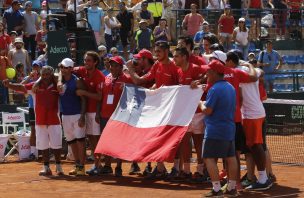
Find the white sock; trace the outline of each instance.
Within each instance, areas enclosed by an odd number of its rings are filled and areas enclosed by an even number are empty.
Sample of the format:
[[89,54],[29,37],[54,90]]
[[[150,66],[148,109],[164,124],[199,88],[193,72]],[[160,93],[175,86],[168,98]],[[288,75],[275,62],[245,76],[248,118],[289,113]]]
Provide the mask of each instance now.
[[187,174],[191,173],[190,172],[190,163],[184,163],[184,172]]
[[180,159],[174,159],[174,167],[178,172],[179,170],[179,165]]
[[204,173],[204,168],[203,164],[197,164],[197,172],[201,174],[202,176]]
[[157,162],[157,170],[160,172],[164,172],[165,171],[165,167],[163,162]]
[[221,186],[220,181],[214,181],[212,182],[213,188],[213,189],[215,192],[219,192],[217,191],[221,190]]
[[234,180],[229,180],[228,182],[228,186],[227,187],[228,191],[230,191],[236,188],[236,181]]
[[266,169],[263,171],[258,171],[258,182],[261,184],[265,184],[268,178],[267,177]]
[[34,146],[30,146],[31,152],[31,154],[35,154],[36,152],[36,147]]

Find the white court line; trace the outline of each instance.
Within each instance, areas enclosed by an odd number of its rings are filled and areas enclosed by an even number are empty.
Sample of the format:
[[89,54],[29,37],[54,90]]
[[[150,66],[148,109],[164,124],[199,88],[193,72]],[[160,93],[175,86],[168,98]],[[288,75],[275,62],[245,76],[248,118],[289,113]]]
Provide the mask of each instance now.
[[270,196],[273,198],[286,197],[299,195],[303,194],[301,193],[294,193],[292,194],[280,195],[274,196]]

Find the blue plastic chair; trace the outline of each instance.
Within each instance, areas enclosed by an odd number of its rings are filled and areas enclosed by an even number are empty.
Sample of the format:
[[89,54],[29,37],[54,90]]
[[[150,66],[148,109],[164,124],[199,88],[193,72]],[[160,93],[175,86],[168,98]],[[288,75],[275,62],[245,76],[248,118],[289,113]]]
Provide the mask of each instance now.
[[289,55],[291,56],[287,56],[286,59],[286,63],[289,64],[299,64],[298,59],[297,61],[297,56],[295,56]]

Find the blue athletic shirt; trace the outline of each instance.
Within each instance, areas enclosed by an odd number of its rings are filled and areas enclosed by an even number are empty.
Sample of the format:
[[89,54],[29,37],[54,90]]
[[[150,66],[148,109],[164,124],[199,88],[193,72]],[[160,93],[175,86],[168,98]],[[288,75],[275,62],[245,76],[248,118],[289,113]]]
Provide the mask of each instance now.
[[97,9],[92,9],[92,8],[91,6],[88,10],[88,20],[94,32],[100,32],[101,28],[101,17],[105,16],[104,15],[104,14],[103,10],[99,7],[95,8]]
[[63,94],[61,96],[60,94],[60,99],[61,111],[63,115],[75,115],[80,114],[81,110],[81,101],[80,97],[76,95],[77,84],[77,80],[78,78],[74,75],[72,73],[71,79],[68,81],[63,81],[64,85],[66,88]]
[[225,140],[230,141],[235,139],[235,129],[234,114],[236,106],[236,95],[235,90],[231,84],[224,80],[216,82],[209,90],[207,95],[206,100],[205,106],[213,109],[212,114],[205,117],[205,125],[206,125],[204,138],[207,139]]

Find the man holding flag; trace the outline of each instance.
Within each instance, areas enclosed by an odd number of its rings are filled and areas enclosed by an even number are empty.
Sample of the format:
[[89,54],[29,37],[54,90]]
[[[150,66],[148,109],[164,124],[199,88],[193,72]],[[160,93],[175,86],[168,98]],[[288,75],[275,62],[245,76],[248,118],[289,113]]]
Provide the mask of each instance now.
[[[175,64],[174,62],[169,59],[169,53],[170,47],[168,43],[163,41],[160,41],[155,43],[155,54],[157,58],[157,60],[154,64],[151,69],[148,73],[141,77],[137,75],[132,67],[129,67],[130,75],[133,81],[136,85],[140,85],[148,83],[154,80],[156,82],[155,83],[152,88],[155,89],[155,88],[159,88],[162,86],[166,86],[177,85],[178,83],[178,71],[177,73],[178,68]],[[149,175],[149,178],[154,178],[159,176],[161,178],[165,177],[167,172],[163,163],[162,162],[158,162],[157,166],[153,171],[151,175]]]

